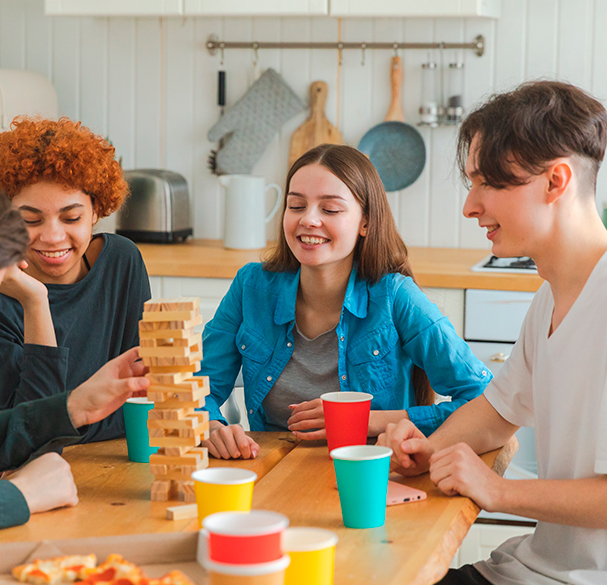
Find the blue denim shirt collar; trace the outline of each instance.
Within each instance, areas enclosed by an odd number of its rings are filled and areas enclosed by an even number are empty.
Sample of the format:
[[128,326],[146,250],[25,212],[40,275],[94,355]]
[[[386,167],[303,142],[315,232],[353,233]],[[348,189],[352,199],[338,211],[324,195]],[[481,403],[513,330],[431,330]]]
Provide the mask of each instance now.
[[[276,325],[281,325],[295,321],[295,311],[297,295],[301,270],[301,268],[295,273],[291,273],[291,278],[287,280],[285,284],[280,291],[274,315],[274,321]],[[368,293],[367,286],[365,281],[357,278],[357,267],[354,265],[351,272],[348,283],[344,300],[343,307],[356,317],[363,319],[367,316],[368,300]]]

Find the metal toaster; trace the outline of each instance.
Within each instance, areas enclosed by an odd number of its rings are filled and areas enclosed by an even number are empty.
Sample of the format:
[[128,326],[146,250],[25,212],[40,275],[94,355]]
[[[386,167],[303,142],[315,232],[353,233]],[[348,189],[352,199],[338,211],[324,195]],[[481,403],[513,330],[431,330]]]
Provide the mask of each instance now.
[[117,214],[117,233],[137,242],[169,243],[183,240],[192,234],[188,187],[185,178],[176,172],[158,169],[137,169],[123,172],[131,193]]

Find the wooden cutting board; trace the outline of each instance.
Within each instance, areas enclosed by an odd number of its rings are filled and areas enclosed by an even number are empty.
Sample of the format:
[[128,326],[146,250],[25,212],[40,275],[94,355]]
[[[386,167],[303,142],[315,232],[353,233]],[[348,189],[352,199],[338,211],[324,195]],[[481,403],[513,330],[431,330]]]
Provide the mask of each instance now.
[[334,144],[344,144],[343,137],[337,128],[330,123],[325,114],[325,109],[328,91],[328,87],[326,83],[322,81],[316,81],[311,84],[310,93],[310,106],[311,112],[308,120],[298,127],[291,136],[289,158],[289,169],[299,157],[312,148],[321,144],[327,143]]

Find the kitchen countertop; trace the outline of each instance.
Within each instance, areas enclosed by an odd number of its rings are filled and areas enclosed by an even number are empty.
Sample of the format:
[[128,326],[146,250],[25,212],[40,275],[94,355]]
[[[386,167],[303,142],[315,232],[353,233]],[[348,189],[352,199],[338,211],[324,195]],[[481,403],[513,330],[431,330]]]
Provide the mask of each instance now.
[[[419,285],[425,287],[464,289],[472,288],[477,289],[511,290],[535,292],[543,281],[537,274],[490,273],[472,272],[470,268],[489,254],[489,250],[445,248],[409,247],[410,257],[414,273]],[[229,250],[224,248],[221,240],[192,239],[180,244],[138,244],[150,276],[160,276],[232,279],[245,263],[260,261],[265,250]]]

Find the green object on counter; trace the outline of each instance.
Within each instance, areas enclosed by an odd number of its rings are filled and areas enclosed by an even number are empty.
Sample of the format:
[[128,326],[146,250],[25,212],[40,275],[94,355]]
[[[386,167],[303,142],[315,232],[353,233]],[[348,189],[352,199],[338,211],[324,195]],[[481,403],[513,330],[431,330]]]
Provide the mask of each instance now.
[[607,204],[603,204],[603,208],[602,219],[603,223],[607,229]]
[[150,447],[149,442],[149,437],[147,425],[148,415],[148,411],[154,407],[154,403],[147,400],[147,398],[139,398],[129,398],[122,408],[123,412],[125,426],[127,446],[129,460],[135,462],[149,463],[149,456],[157,451],[159,447]]

